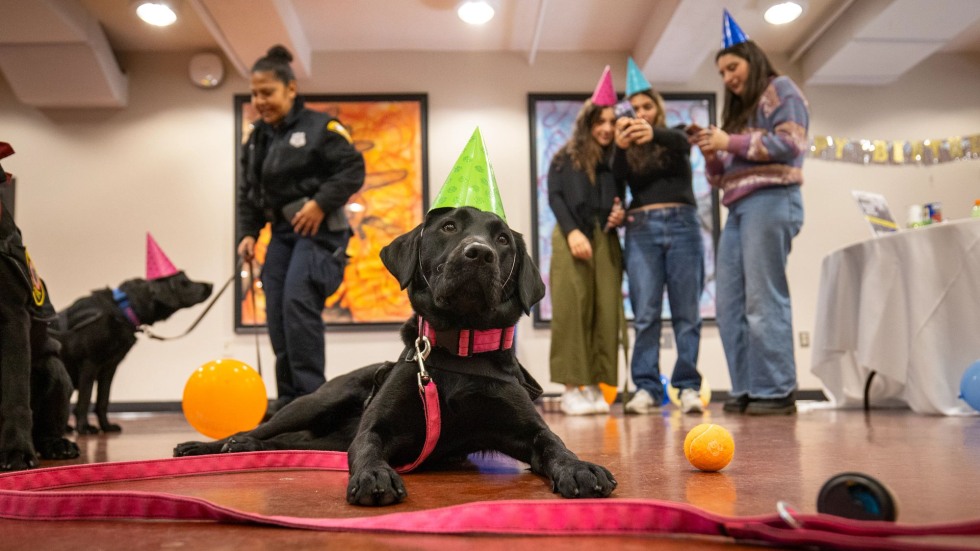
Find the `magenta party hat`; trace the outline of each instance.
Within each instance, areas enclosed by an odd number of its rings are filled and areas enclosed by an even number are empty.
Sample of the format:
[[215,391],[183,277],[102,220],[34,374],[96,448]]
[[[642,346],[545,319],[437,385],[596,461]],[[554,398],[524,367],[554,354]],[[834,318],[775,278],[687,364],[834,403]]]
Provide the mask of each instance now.
[[727,9],[723,9],[723,27],[722,48],[726,49],[738,44],[748,41],[749,37],[742,30],[731,16]]
[[606,107],[615,105],[617,101],[615,91],[613,86],[610,66],[606,65],[604,69],[591,98],[593,104],[599,106]]
[[627,67],[626,97],[629,98],[638,93],[646,91],[652,90],[652,86],[644,76],[635,62],[632,57],[629,57]]
[[506,222],[506,218],[494,173],[486,152],[486,147],[479,127],[477,127],[455,163],[429,211],[445,207],[460,207],[467,206],[495,214]]
[[156,242],[148,231],[146,243],[146,280],[152,280],[167,277],[180,272],[172,263]]

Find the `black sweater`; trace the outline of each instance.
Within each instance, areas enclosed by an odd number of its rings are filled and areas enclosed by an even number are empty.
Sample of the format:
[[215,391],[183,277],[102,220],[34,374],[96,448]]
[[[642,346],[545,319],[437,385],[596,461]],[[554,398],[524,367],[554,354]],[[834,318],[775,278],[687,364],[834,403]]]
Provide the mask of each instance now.
[[566,237],[573,229],[578,229],[591,239],[595,222],[599,222],[600,226],[604,226],[616,197],[623,198],[625,186],[618,184],[606,162],[600,162],[596,169],[596,181],[595,186],[590,182],[586,173],[575,169],[568,155],[563,151],[559,151],[552,160],[548,176],[548,199],[558,224]]
[[646,144],[631,147],[644,148],[650,156],[658,145],[664,149],[660,162],[649,162],[641,171],[635,172],[627,160],[627,151],[616,146],[613,160],[613,173],[620,186],[628,184],[632,195],[629,210],[657,203],[681,203],[696,205],[692,184],[692,171],[690,161],[690,145],[683,131],[660,127],[654,129],[653,140]]

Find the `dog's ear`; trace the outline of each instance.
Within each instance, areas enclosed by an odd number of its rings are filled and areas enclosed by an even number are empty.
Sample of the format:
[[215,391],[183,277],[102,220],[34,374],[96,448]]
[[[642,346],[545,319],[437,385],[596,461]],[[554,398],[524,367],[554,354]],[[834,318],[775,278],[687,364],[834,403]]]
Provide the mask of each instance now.
[[398,237],[380,250],[380,257],[385,267],[398,281],[401,289],[405,289],[411,282],[419,265],[419,244],[424,222],[411,231]]
[[516,231],[512,231],[517,249],[519,265],[517,269],[517,294],[525,314],[529,314],[531,307],[542,299],[545,294],[545,287],[539,271],[527,251],[526,245],[522,235]]

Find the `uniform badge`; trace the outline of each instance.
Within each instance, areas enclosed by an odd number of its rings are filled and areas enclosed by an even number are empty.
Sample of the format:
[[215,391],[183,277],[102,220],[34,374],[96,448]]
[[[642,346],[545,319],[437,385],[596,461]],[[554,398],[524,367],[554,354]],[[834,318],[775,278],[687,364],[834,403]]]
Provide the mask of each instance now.
[[306,146],[306,139],[305,132],[296,132],[291,135],[289,140],[289,144],[295,148],[300,148]]
[[30,256],[25,249],[25,257],[28,268],[32,290],[32,297],[36,306],[40,306],[44,305],[45,293],[44,285]]
[[327,126],[327,130],[334,132],[345,138],[348,143],[352,143],[352,139],[348,131],[342,124],[335,120],[331,120]]

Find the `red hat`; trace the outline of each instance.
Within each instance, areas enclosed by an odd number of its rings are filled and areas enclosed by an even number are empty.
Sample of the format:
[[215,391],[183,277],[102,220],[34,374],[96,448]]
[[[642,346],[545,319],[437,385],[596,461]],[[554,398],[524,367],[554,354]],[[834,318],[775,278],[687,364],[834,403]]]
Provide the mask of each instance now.
[[[14,151],[12,147],[9,143],[4,142],[0,142],[0,159],[13,155]],[[4,173],[1,166],[0,169],[0,184],[5,182],[13,176],[9,173]]]

